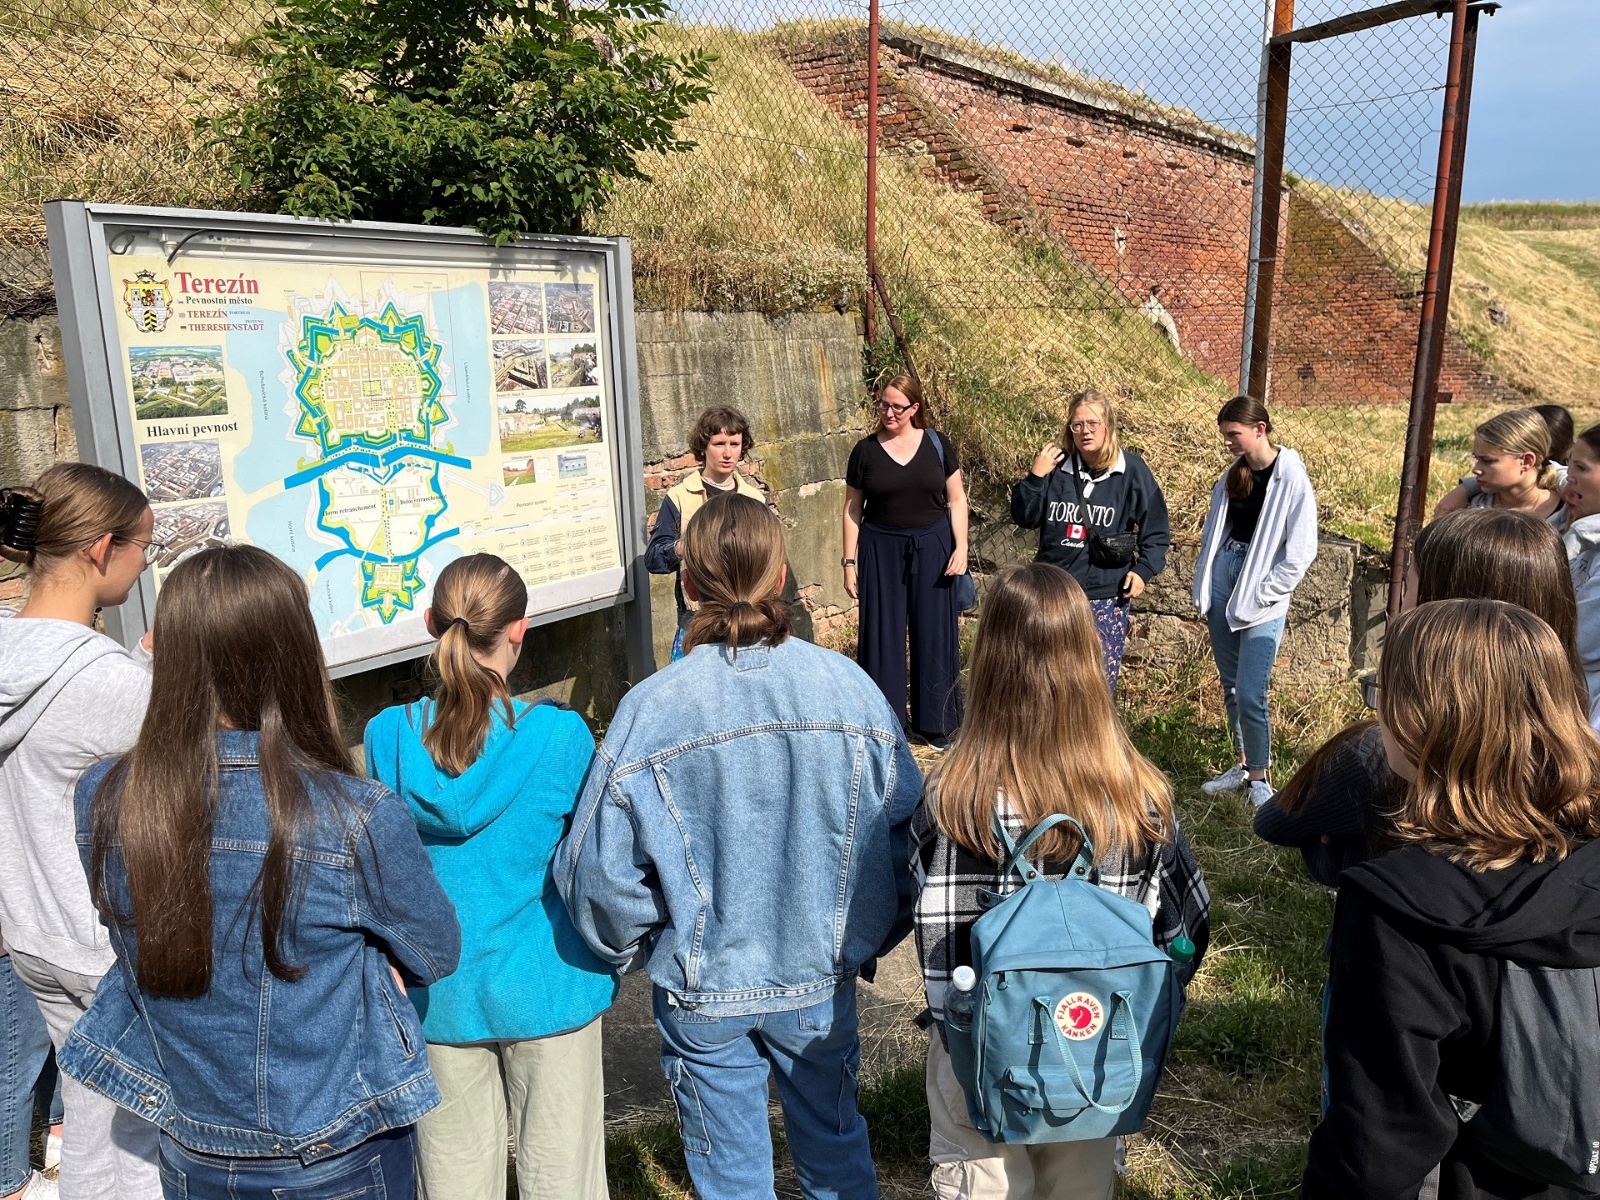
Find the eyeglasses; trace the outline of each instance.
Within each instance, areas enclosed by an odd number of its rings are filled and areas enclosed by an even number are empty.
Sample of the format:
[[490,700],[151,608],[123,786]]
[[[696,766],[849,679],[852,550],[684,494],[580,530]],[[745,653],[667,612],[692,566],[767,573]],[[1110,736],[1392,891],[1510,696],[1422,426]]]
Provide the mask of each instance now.
[[169,548],[167,543],[129,538],[117,538],[116,540],[129,544],[141,546],[143,550],[143,559],[147,565],[155,565],[159,558]]
[[885,399],[880,402],[880,406],[885,412],[897,415],[902,415],[911,411],[918,406],[914,403],[902,405],[896,405]]
[[1096,421],[1080,421],[1071,423],[1068,427],[1071,432],[1080,433],[1099,431],[1104,427],[1102,422]]
[[1373,672],[1359,677],[1358,681],[1362,690],[1362,699],[1366,708],[1377,712],[1379,706],[1379,695],[1381,691],[1381,686],[1377,673]]

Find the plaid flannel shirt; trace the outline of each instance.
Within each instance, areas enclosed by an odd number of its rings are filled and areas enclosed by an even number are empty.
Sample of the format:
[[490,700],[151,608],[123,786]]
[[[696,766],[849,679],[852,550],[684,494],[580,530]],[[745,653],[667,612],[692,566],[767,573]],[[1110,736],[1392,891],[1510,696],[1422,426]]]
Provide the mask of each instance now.
[[[1002,878],[1002,864],[977,856],[943,835],[932,818],[931,793],[925,795],[912,823],[912,871],[919,892],[914,912],[916,937],[928,1004],[933,1016],[942,1022],[944,995],[956,966],[972,966],[971,927],[986,910],[979,905],[979,888],[1007,895],[1023,885],[1015,873]],[[1142,904],[1152,916],[1154,945],[1166,951],[1180,935],[1189,938],[1196,948],[1192,963],[1178,966],[1180,980],[1186,985],[1200,964],[1209,940],[1209,896],[1198,864],[1182,831],[1175,823],[1172,842],[1151,847],[1138,859],[1124,854],[1098,856],[1091,881]],[[1020,840],[1029,827],[1001,801],[1000,818],[1013,839]],[[1071,863],[1052,863],[1039,866],[1045,878],[1060,879],[1069,871]]]

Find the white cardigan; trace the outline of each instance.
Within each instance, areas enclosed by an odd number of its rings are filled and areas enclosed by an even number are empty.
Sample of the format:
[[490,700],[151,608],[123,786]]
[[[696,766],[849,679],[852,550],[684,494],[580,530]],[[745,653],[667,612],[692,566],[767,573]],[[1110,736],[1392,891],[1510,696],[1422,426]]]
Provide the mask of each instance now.
[[[1287,613],[1292,594],[1318,553],[1318,516],[1314,491],[1301,456],[1292,448],[1280,447],[1275,468],[1269,480],[1261,514],[1226,614],[1230,629],[1237,631],[1271,621]],[[1201,615],[1207,615],[1211,606],[1211,577],[1213,565],[1226,533],[1228,509],[1224,475],[1214,487],[1194,579],[1193,600]]]

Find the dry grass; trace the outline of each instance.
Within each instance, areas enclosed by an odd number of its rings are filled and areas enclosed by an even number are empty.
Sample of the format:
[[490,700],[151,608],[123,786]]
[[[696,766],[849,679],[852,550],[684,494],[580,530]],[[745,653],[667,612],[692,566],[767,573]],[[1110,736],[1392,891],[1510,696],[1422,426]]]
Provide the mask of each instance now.
[[[1600,207],[1589,205],[1487,205],[1481,219],[1468,208],[1459,229],[1450,326],[1512,386],[1542,402],[1591,407],[1600,406]],[[1357,191],[1336,189],[1302,181],[1296,186],[1353,226],[1395,269],[1419,278],[1424,268],[1430,218],[1429,208]],[[1498,304],[1510,316],[1507,325],[1495,325],[1489,310]]]

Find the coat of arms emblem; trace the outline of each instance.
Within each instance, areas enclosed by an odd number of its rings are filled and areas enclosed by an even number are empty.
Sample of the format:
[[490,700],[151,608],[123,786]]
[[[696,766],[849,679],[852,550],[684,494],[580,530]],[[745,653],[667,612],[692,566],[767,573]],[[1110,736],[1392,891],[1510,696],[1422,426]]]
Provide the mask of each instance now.
[[124,298],[125,310],[138,328],[144,332],[157,333],[162,332],[171,314],[172,293],[166,280],[157,280],[152,270],[138,270],[134,280],[124,280]]

